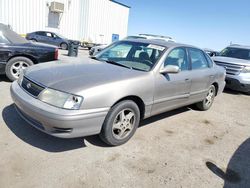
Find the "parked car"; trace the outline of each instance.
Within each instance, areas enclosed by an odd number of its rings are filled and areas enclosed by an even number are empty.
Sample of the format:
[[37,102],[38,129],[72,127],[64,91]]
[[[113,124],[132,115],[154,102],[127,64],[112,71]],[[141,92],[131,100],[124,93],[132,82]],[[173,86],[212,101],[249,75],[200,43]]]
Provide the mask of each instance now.
[[213,57],[214,62],[218,65],[224,67],[226,70],[226,87],[227,87],[234,90],[245,92],[249,94],[250,94],[250,46],[235,45],[231,45],[222,50],[219,56]]
[[37,31],[35,32],[29,33],[26,35],[26,39],[30,40],[34,42],[40,42],[57,46],[65,50],[67,50],[70,42],[76,42],[80,44],[80,42],[78,41],[70,40],[63,36],[57,33],[46,31]]
[[13,31],[7,26],[3,24],[0,24],[0,74],[6,74],[8,78],[12,81],[18,79],[21,70],[26,68],[34,64],[50,61],[57,60],[58,58],[58,50],[56,47],[48,45],[36,43],[36,44],[30,42]]
[[14,82],[11,87],[11,95],[19,113],[25,120],[38,129],[46,133],[57,137],[68,138],[99,134],[102,140],[108,144],[113,145],[119,145],[125,143],[133,136],[141,120],[160,113],[195,103],[200,110],[208,110],[211,106],[216,95],[220,94],[224,88],[225,84],[225,69],[214,64],[210,58],[204,51],[192,46],[162,41],[132,39],[134,40],[125,40],[116,42],[99,53],[92,59],[87,58],[82,60],[85,63],[54,63],[40,64],[26,69],[18,81]]
[[219,52],[211,49],[205,48],[204,51],[211,57],[218,56],[219,54]]
[[140,37],[145,37],[147,39],[162,40],[169,42],[176,42],[172,37],[160,35],[148,34],[139,34]]
[[99,52],[101,51],[109,45],[105,44],[102,44],[104,45],[97,45],[93,47],[89,50],[89,54],[90,56],[94,56]]

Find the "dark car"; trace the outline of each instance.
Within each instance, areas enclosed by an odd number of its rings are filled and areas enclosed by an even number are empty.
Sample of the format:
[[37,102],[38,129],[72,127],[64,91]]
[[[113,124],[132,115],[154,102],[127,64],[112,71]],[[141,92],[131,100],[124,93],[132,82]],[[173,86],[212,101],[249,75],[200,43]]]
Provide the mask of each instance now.
[[21,70],[26,68],[31,65],[43,62],[52,61],[58,59],[58,50],[56,47],[48,45],[37,43],[33,43],[20,36],[9,28],[9,27],[3,24],[0,24],[0,74],[6,74],[8,78],[12,81],[18,79]]
[[46,31],[37,31],[35,32],[29,33],[26,35],[26,39],[30,40],[34,42],[40,42],[57,46],[65,50],[67,50],[70,42],[76,42],[80,43],[81,42],[77,41],[70,40],[63,36],[57,33]]
[[218,56],[219,54],[219,52],[211,49],[205,48],[204,51],[211,57]]

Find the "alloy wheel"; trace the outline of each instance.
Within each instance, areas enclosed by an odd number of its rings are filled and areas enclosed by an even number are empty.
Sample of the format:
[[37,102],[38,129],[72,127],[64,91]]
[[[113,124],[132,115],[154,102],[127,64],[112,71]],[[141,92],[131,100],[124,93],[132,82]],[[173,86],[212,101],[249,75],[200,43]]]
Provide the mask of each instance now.
[[120,111],[115,118],[113,124],[112,129],[112,133],[115,138],[119,140],[123,139],[129,136],[129,135],[133,129],[135,124],[135,114],[133,110],[131,109],[125,109],[121,111]]
[[17,80],[19,76],[21,71],[27,68],[28,66],[29,68],[29,64],[27,62],[23,61],[18,61],[14,63],[13,64],[11,67],[11,72],[12,76],[16,78]]

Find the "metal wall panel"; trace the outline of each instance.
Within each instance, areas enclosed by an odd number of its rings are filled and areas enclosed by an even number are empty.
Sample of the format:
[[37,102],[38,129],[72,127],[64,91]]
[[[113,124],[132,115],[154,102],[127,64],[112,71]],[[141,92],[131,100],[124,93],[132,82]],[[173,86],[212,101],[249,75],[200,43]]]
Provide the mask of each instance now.
[[112,34],[118,34],[122,38],[127,35],[128,18],[129,14],[129,8],[120,5],[109,0],[57,0],[55,1],[64,3],[64,13],[58,15],[50,13],[49,8],[50,2],[53,0],[0,0],[0,22],[11,25],[14,31],[20,34],[23,34],[39,30],[45,30],[58,32],[66,37],[73,39],[89,41],[100,43],[110,43],[112,39]]

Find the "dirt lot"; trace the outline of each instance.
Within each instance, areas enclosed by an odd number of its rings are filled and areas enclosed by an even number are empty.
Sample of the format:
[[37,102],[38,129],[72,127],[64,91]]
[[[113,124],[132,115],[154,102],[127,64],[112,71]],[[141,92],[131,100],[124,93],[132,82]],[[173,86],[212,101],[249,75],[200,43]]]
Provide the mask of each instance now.
[[[52,137],[38,131],[29,125],[18,116],[13,106],[9,91],[10,83],[5,77],[1,75],[0,80],[0,188],[17,187],[22,187],[26,188],[41,187],[51,188],[60,187],[141,187],[178,187],[197,188],[238,187],[249,188],[250,186],[250,97],[241,93],[228,91],[217,97],[212,108],[206,112],[197,111],[187,107],[166,113],[146,120],[142,122],[134,137],[127,144],[117,147],[107,147],[95,136],[73,139],[60,139]],[[68,58],[63,51],[60,57],[73,60],[76,58]],[[85,56],[87,51],[81,51],[80,56]]]

